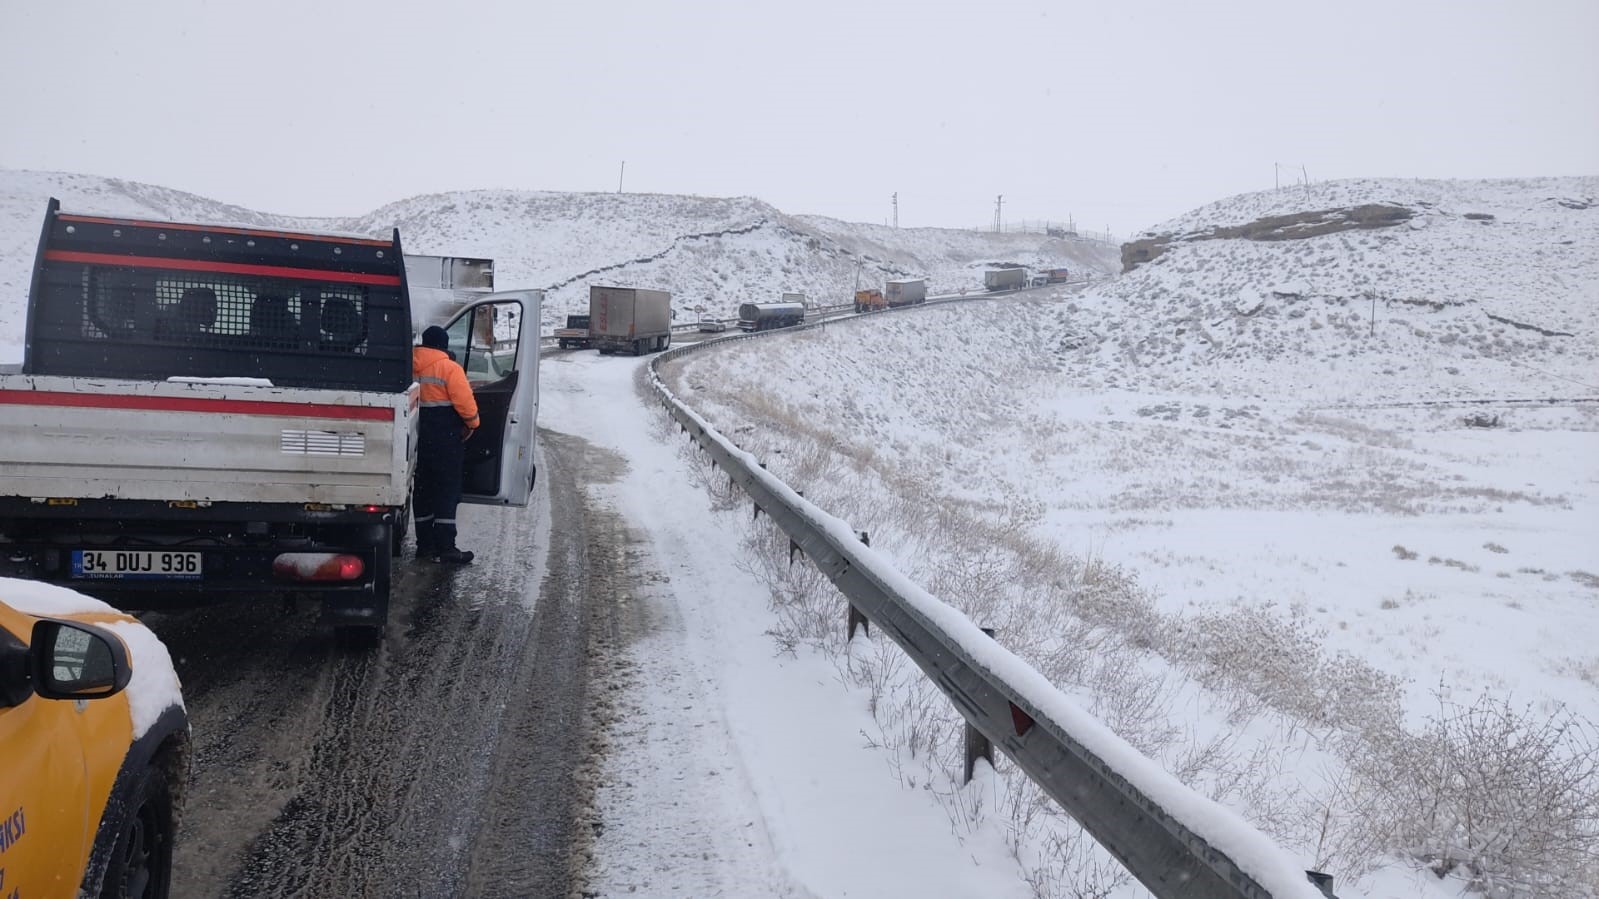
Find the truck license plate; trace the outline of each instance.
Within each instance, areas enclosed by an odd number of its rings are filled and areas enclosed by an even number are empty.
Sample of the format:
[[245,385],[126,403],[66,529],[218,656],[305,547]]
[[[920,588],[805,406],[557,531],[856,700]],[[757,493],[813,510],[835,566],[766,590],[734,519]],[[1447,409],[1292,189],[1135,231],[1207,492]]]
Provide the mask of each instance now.
[[72,576],[78,578],[137,578],[200,579],[202,553],[188,552],[131,550],[78,550],[72,552]]

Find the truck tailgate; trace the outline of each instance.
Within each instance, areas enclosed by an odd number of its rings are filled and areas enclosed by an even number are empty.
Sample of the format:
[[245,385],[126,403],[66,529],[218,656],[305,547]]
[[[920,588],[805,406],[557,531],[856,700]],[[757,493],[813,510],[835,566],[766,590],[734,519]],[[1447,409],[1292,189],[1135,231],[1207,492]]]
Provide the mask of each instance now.
[[182,383],[0,374],[0,496],[303,503],[403,505],[408,497],[415,446],[417,387],[403,393],[283,388],[233,383]]

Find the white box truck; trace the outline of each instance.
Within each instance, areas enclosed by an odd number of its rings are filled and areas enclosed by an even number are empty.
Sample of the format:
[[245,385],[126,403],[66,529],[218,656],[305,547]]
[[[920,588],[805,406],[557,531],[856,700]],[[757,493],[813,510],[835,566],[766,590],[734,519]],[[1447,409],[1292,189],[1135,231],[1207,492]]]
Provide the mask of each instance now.
[[447,319],[474,300],[494,291],[494,266],[492,260],[481,258],[407,254],[404,258],[405,273],[413,324],[417,331]]
[[894,307],[924,303],[926,298],[926,281],[921,279],[887,281],[885,285],[884,298],[887,306]]
[[986,291],[1017,290],[1027,286],[1027,269],[1020,267],[994,269],[985,271],[984,283]]
[[589,334],[591,343],[603,354],[626,352],[636,355],[667,349],[671,339],[671,295],[666,291],[636,288],[590,286]]

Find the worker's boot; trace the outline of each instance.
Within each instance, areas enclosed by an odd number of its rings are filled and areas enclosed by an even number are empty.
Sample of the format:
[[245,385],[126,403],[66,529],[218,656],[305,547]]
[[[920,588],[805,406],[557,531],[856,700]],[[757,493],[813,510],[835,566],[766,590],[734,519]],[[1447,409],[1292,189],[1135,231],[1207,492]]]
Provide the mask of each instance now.
[[435,562],[450,564],[470,564],[476,556],[472,551],[464,551],[454,547],[449,547],[438,551],[434,557]]
[[432,522],[419,523],[416,528],[416,559],[430,559],[436,555],[438,548],[433,534],[434,528]]

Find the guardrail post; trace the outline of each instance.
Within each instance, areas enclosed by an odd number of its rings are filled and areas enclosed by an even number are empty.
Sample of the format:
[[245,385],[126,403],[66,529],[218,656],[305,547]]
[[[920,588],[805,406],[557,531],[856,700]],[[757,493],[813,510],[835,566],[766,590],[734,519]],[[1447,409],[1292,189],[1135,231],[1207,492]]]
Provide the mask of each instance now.
[[[869,636],[870,632],[870,622],[865,615],[858,610],[854,604],[847,601],[847,642],[852,641],[858,626]],[[869,533],[865,531],[859,531],[858,536],[863,545],[870,546]]]
[[[789,549],[788,558],[789,566],[792,567],[796,551],[803,556],[803,551],[791,535],[789,541]],[[796,491],[797,496],[804,498],[804,491]]]
[[[969,722],[964,725],[964,783],[970,783],[973,777],[976,760],[981,758],[987,761],[992,770],[994,763],[993,749],[991,741]],[[981,631],[991,638],[995,635],[995,629],[984,626]]]
[[1307,877],[1313,885],[1317,887],[1328,899],[1337,899],[1333,891],[1333,876],[1317,871],[1306,871]]
[[[761,510],[760,509],[758,503],[752,500],[753,511],[752,518],[752,522],[758,519]],[[762,470],[766,470],[766,464],[763,462],[757,464]],[[732,479],[730,475],[730,489],[732,486]]]

